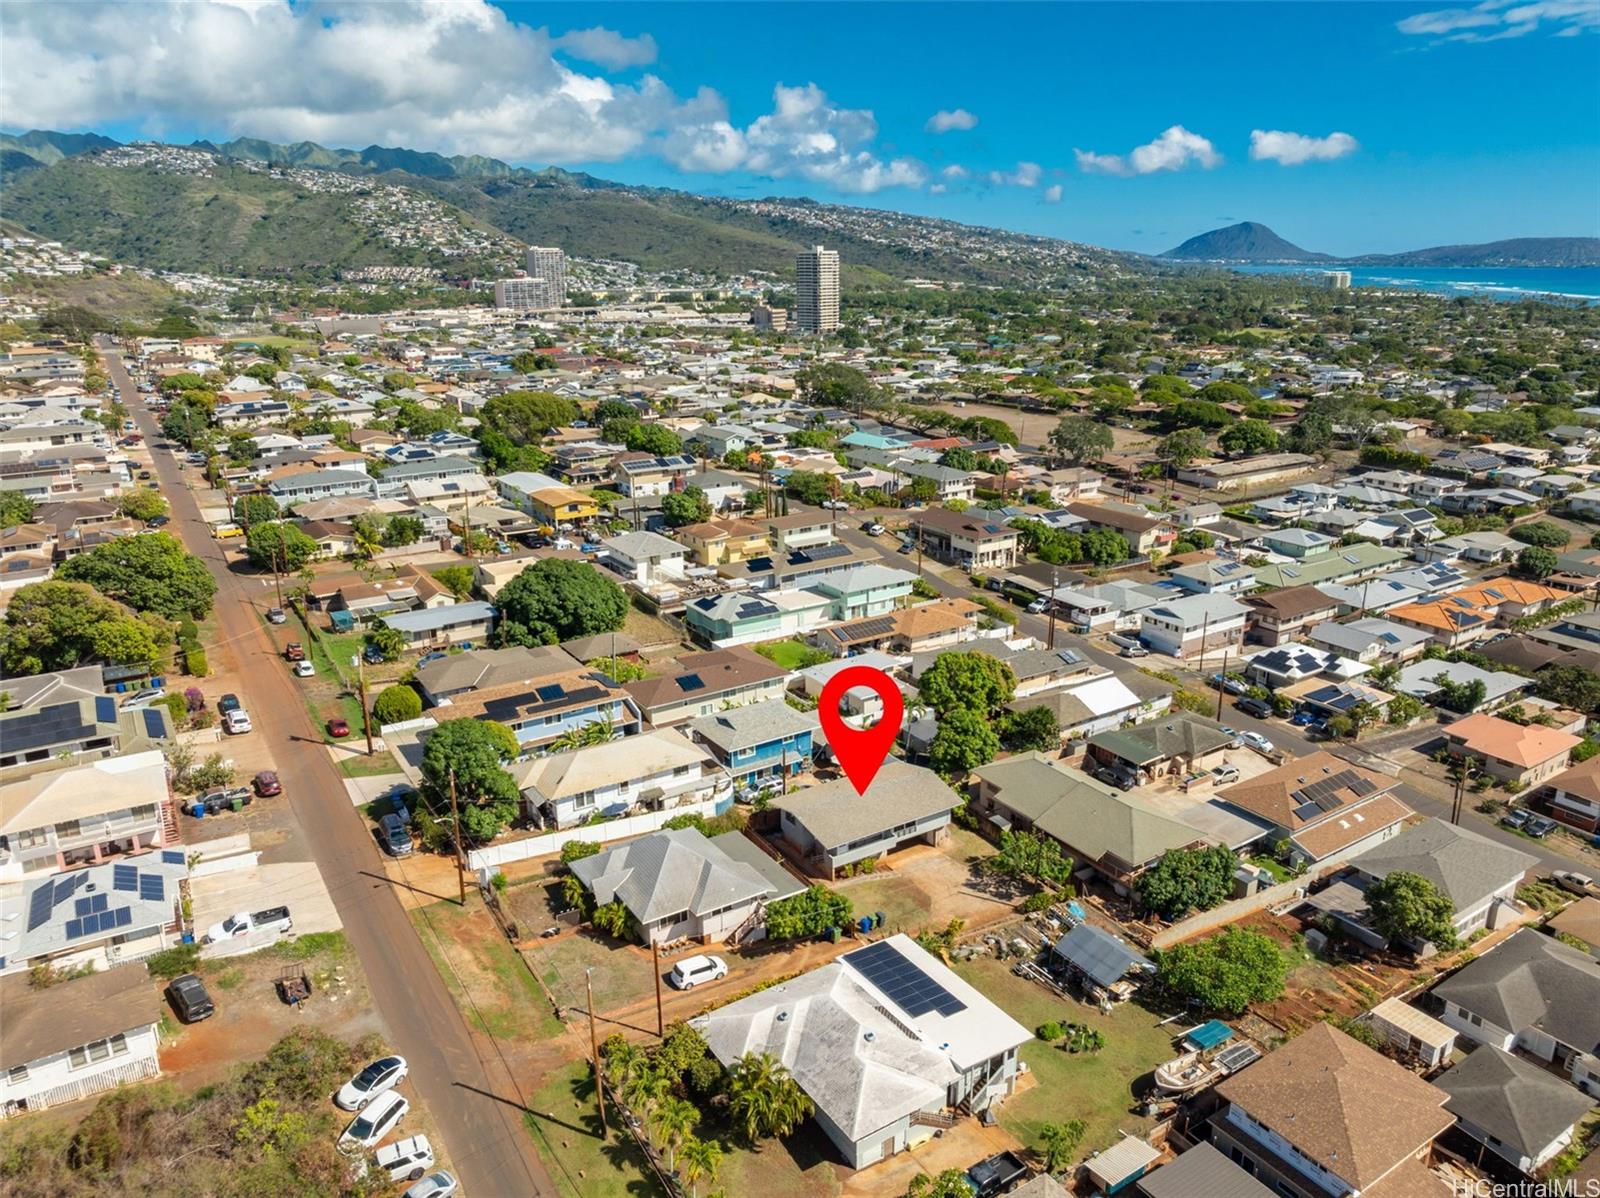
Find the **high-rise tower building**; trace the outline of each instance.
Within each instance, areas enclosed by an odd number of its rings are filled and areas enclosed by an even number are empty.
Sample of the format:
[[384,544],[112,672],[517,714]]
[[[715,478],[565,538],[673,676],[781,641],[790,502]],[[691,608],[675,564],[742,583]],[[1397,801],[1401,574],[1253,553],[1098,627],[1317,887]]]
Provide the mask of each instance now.
[[840,323],[840,266],[838,253],[818,245],[797,255],[795,325],[803,332],[826,333],[836,330]]
[[527,272],[529,276],[544,280],[547,300],[543,306],[558,307],[564,305],[567,291],[567,277],[565,257],[562,249],[550,247],[530,247],[527,252]]

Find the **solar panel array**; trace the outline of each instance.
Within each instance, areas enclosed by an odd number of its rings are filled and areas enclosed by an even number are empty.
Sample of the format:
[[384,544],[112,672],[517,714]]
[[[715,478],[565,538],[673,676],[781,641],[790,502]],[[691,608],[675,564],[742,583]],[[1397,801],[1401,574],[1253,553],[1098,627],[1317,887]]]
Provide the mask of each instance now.
[[903,955],[896,947],[884,940],[846,954],[844,960],[887,998],[912,1018],[934,1011],[942,1016],[953,1015],[965,1009],[965,1004]]
[[143,721],[146,735],[152,738],[162,738],[165,734],[165,728],[160,711],[150,708],[145,708],[142,712]]
[[1230,1046],[1218,1054],[1214,1060],[1230,1072],[1236,1072],[1259,1059],[1262,1054],[1254,1045],[1247,1043],[1239,1043]]
[[80,917],[105,911],[108,905],[110,896],[102,893],[86,897],[81,897],[75,900],[75,915]]
[[1346,800],[1340,792],[1347,791],[1357,798],[1363,798],[1377,790],[1376,784],[1349,769],[1320,779],[1290,793],[1301,805],[1295,809],[1296,817],[1302,819],[1314,818],[1317,813],[1330,811],[1342,805]]
[[119,891],[136,891],[138,887],[138,871],[136,867],[118,864],[113,866],[113,889]]
[[[78,702],[50,705],[31,713],[7,720],[5,724],[5,746],[8,754],[18,754],[41,748],[51,748],[87,738],[94,733],[94,725],[84,721]],[[116,722],[115,701],[107,700],[112,705],[108,722]]]
[[161,859],[164,863],[173,864],[183,864],[185,860],[185,856],[181,851],[173,850],[163,850],[161,853]]
[[64,927],[68,941],[132,925],[132,908],[123,907],[117,909],[90,914],[78,919],[69,920]]
[[138,895],[142,900],[159,901],[164,900],[165,879],[160,874],[140,874]]
[[683,692],[692,692],[704,688],[705,684],[700,675],[696,673],[691,673],[680,677],[676,679],[677,684]]
[[96,719],[102,722],[117,722],[117,707],[115,701],[110,696],[97,696],[95,700]]
[[559,684],[551,684],[534,688],[539,699],[546,702],[554,701],[563,697],[565,689]]

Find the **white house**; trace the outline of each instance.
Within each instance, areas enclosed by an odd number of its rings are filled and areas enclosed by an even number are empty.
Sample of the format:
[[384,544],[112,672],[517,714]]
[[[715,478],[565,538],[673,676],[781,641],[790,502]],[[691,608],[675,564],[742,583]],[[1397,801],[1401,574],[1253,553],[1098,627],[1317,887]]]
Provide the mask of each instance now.
[[1198,655],[1226,652],[1236,655],[1242,645],[1246,621],[1251,609],[1225,594],[1196,594],[1160,603],[1143,610],[1139,638],[1154,651],[1184,659]]
[[158,1023],[164,1013],[160,993],[142,967],[126,966],[104,970],[41,990],[19,975],[0,979],[0,1006],[5,1010],[5,1035],[0,1040],[0,1118],[72,1102],[114,1087],[160,1075]]
[[1481,1046],[1433,1081],[1435,1086],[1450,1095],[1445,1108],[1457,1117],[1457,1128],[1524,1174],[1531,1175],[1572,1143],[1575,1125],[1590,1111],[1590,1099],[1538,1066],[1491,1045]]
[[528,814],[548,828],[566,829],[597,815],[615,816],[638,811],[657,811],[701,802],[732,793],[732,779],[703,746],[697,745],[682,731],[667,727],[632,737],[543,756],[512,768]]
[[686,551],[682,545],[656,533],[642,531],[622,534],[602,542],[605,563],[612,569],[630,581],[646,587],[664,582],[681,580],[684,576]]
[[719,1061],[728,1066],[749,1052],[772,1054],[814,1103],[814,1117],[851,1167],[860,1169],[929,1140],[965,1112],[985,1113],[1014,1090],[1019,1048],[1032,1033],[902,933],[849,952],[831,963],[692,1020]]
[[154,749],[44,772],[0,787],[0,884],[53,873],[84,862],[96,862],[125,853],[135,853],[176,842],[176,816],[167,786],[165,757]]

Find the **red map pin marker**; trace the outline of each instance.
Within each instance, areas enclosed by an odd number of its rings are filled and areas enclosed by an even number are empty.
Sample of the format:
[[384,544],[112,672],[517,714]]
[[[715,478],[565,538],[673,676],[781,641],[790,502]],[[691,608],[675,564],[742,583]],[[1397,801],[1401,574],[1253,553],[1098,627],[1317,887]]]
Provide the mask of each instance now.
[[[864,665],[845,668],[834,674],[825,685],[819,699],[818,714],[824,735],[845,773],[858,793],[864,795],[889,752],[901,727],[904,711],[903,699],[898,685],[882,670]],[[858,729],[846,724],[840,713],[840,702],[849,691],[862,687],[870,688],[883,702],[883,717],[870,728]]]

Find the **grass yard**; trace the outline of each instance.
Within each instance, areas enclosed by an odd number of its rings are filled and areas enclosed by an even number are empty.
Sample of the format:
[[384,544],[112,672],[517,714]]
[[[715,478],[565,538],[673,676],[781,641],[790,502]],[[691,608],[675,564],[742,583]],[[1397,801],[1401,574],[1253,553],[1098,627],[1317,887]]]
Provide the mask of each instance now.
[[1261,855],[1248,857],[1248,863],[1269,873],[1276,883],[1288,881],[1294,876],[1290,870],[1271,857]]
[[666,1192],[649,1172],[644,1159],[631,1138],[613,1128],[610,1138],[602,1141],[589,1062],[578,1061],[548,1076],[543,1086],[528,1099],[532,1110],[524,1116],[525,1123],[564,1198],[666,1198]]
[[1158,1016],[1133,1003],[1122,1004],[1105,1016],[1096,1008],[1057,996],[1036,983],[1011,975],[1008,964],[987,957],[955,964],[954,970],[1027,1028],[1033,1029],[1050,1020],[1083,1024],[1103,1032],[1106,1047],[1094,1054],[1073,1054],[1035,1038],[1020,1050],[1036,1079],[1032,1088],[1005,1101],[999,1108],[999,1123],[1030,1147],[1037,1148],[1041,1126],[1078,1117],[1087,1125],[1080,1156],[1113,1144],[1120,1129],[1145,1131],[1153,1121],[1135,1112],[1147,1073],[1176,1054],[1172,1034],[1175,1027],[1158,1027]]
[[797,639],[788,639],[754,646],[755,651],[786,670],[795,671],[833,659],[832,655],[823,650],[812,647]]
[[883,912],[888,926],[914,934],[932,923],[932,901],[929,895],[908,878],[885,871],[865,879],[860,878],[834,883],[832,887],[849,898],[856,916]]
[[581,931],[576,934],[524,949],[525,956],[560,1002],[576,1010],[586,1010],[585,969],[593,968],[595,1011],[606,1012],[654,997],[654,983],[650,958],[638,949],[610,941],[601,934]]
[[[397,781],[404,781],[404,776],[397,766],[391,754],[385,751],[378,751],[370,757],[363,755],[345,757],[339,763],[340,774],[347,778],[356,778],[394,775]],[[358,735],[360,731],[359,719],[352,723],[352,735]]]
[[534,1042],[560,1036],[564,1031],[538,984],[517,957],[479,901],[470,897],[465,909],[450,902],[439,902],[410,911],[410,917],[442,978],[469,1024],[496,1038]]

